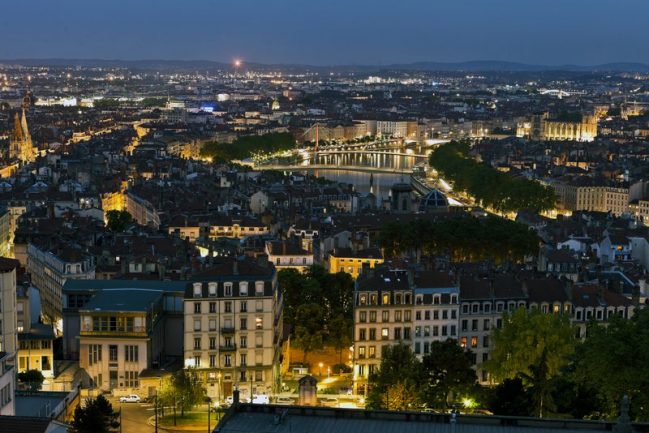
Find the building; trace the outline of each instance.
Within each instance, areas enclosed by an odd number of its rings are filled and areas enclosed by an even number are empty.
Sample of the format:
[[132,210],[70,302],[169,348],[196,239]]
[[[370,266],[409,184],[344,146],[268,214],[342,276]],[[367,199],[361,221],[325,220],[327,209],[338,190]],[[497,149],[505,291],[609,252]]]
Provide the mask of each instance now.
[[431,354],[431,343],[435,341],[445,341],[449,339],[458,340],[459,331],[459,289],[449,274],[435,271],[422,271],[416,273],[414,279],[414,327],[413,352],[419,357]]
[[0,257],[13,257],[13,236],[14,230],[13,217],[10,211],[6,208],[0,210]]
[[593,184],[589,179],[579,179],[573,182],[560,182],[555,184],[554,187],[557,197],[558,207],[570,211],[581,211],[610,212],[616,216],[629,212],[629,189],[620,187],[597,185]]
[[282,334],[282,297],[278,286],[276,269],[263,255],[255,259],[223,259],[211,268],[195,276],[193,283],[187,284],[184,302],[184,367],[196,369],[207,390],[208,396],[220,401],[232,395],[234,388],[239,389],[244,395],[259,394],[268,394],[279,389]]
[[329,272],[332,273],[344,272],[350,274],[355,279],[359,276],[364,267],[374,268],[377,265],[382,264],[384,260],[379,250],[375,248],[366,249],[354,252],[351,248],[338,248],[331,252],[328,257]]
[[46,380],[51,380],[54,376],[54,355],[53,351],[54,341],[54,333],[51,325],[35,323],[31,325],[30,329],[26,332],[20,332],[18,335],[18,351],[17,355],[18,363],[18,373],[24,372],[30,370],[37,370],[41,372]]
[[125,193],[124,202],[124,208],[133,218],[138,224],[145,226],[149,226],[155,229],[159,228],[161,223],[159,213],[152,203],[145,199],[137,195],[131,191]]
[[144,369],[159,366],[162,359],[164,339],[163,295],[162,291],[118,289],[106,289],[97,293],[79,310],[80,322],[79,345],[79,364],[92,380],[91,385],[103,391],[111,391],[115,394],[141,393],[139,375]]
[[9,158],[18,160],[24,164],[30,163],[36,160],[37,150],[33,145],[31,136],[28,128],[25,110],[23,108],[22,117],[19,117],[18,113],[15,114],[14,125],[10,138],[9,151]]
[[536,113],[526,120],[517,124],[517,136],[529,138],[533,140],[556,140],[593,141],[597,135],[597,117],[594,115],[589,115],[561,116],[551,119],[548,112],[542,113]]
[[268,257],[268,260],[275,265],[278,270],[285,269],[295,269],[302,272],[314,264],[314,258],[313,254],[304,249],[296,242],[285,240],[267,241],[265,244],[265,253]]
[[480,382],[485,383],[489,381],[488,373],[481,365],[489,359],[491,347],[490,335],[493,327],[500,327],[502,323],[502,314],[506,311],[513,311],[520,307],[526,307],[527,298],[520,282],[508,275],[498,275],[491,278],[483,278],[465,277],[460,280],[460,303],[461,307],[460,316],[459,345],[472,351],[472,362],[475,367],[477,376]]
[[74,247],[65,245],[53,248],[48,248],[29,242],[28,247],[28,259],[27,270],[31,275],[33,285],[39,290],[42,304],[42,315],[45,321],[55,325],[56,332],[60,332],[63,328],[61,323],[63,302],[62,291],[63,286],[67,280],[76,279],[95,279],[95,266],[94,257]]
[[17,318],[16,303],[17,305],[16,273],[19,268],[19,263],[16,259],[0,258],[0,352],[5,352],[12,355],[16,354],[17,346]]
[[2,351],[0,351],[0,415],[7,415],[11,416],[15,415],[15,391],[16,375],[14,365],[14,354]]
[[378,369],[381,361],[381,354],[384,347],[401,343],[410,345],[412,341],[413,311],[413,291],[409,279],[412,275],[406,270],[390,269],[386,266],[380,266],[373,269],[369,269],[360,276],[356,281],[354,293],[354,329],[353,344],[354,364],[353,377],[355,394],[366,394],[367,377]]

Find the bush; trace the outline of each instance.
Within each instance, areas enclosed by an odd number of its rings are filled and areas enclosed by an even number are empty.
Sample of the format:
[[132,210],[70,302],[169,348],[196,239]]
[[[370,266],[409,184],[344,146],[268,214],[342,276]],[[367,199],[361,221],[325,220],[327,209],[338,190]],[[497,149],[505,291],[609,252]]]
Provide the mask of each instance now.
[[345,374],[350,373],[352,372],[352,368],[345,364],[335,364],[332,368],[332,372],[335,374]]

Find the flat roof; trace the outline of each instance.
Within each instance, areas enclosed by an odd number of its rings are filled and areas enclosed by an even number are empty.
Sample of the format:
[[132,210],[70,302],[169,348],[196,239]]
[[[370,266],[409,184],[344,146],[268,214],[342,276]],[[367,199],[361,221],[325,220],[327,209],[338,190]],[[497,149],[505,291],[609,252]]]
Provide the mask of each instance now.
[[99,311],[130,312],[145,312],[150,308],[151,304],[159,300],[163,295],[162,291],[151,289],[130,289],[105,289],[98,292],[89,301],[80,311]]
[[177,292],[184,293],[187,281],[169,281],[147,280],[104,280],[98,279],[80,280],[68,279],[64,284],[63,291],[99,291],[107,289],[148,289],[166,292]]

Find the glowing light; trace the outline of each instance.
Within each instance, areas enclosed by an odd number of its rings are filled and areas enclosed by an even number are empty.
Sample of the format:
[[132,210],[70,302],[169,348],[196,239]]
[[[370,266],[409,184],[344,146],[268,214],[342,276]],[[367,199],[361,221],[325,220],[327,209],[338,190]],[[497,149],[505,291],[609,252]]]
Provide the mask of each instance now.
[[241,66],[242,62],[240,59],[236,59],[235,58],[234,63],[235,68],[239,68]]
[[466,398],[462,400],[462,406],[463,406],[468,409],[470,409],[473,407],[475,407],[475,401],[472,400],[474,399]]

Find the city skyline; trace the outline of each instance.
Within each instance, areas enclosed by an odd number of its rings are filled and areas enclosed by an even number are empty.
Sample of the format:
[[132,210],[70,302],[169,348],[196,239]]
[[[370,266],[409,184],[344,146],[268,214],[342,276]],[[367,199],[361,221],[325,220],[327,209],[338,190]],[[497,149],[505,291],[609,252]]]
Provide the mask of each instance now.
[[[642,30],[642,18],[649,13],[649,3],[635,0],[627,1],[624,9],[611,0],[561,2],[556,0],[545,2],[502,0],[487,3],[474,0],[428,3],[412,0],[395,10],[386,3],[360,0],[350,4],[335,0],[323,8],[291,0],[272,5],[256,1],[220,4],[193,1],[188,5],[169,0],[131,4],[121,0],[106,4],[88,6],[77,0],[54,4],[40,0],[6,5],[0,28],[5,43],[0,49],[0,59],[53,58],[146,60],[151,59],[187,60],[203,59],[228,63],[237,58],[265,64],[345,65],[386,65],[427,61],[448,62],[491,60],[558,66],[569,64],[589,66],[614,62],[634,62],[649,63],[649,56],[644,49],[649,38]],[[29,17],[28,24],[8,17]]]

